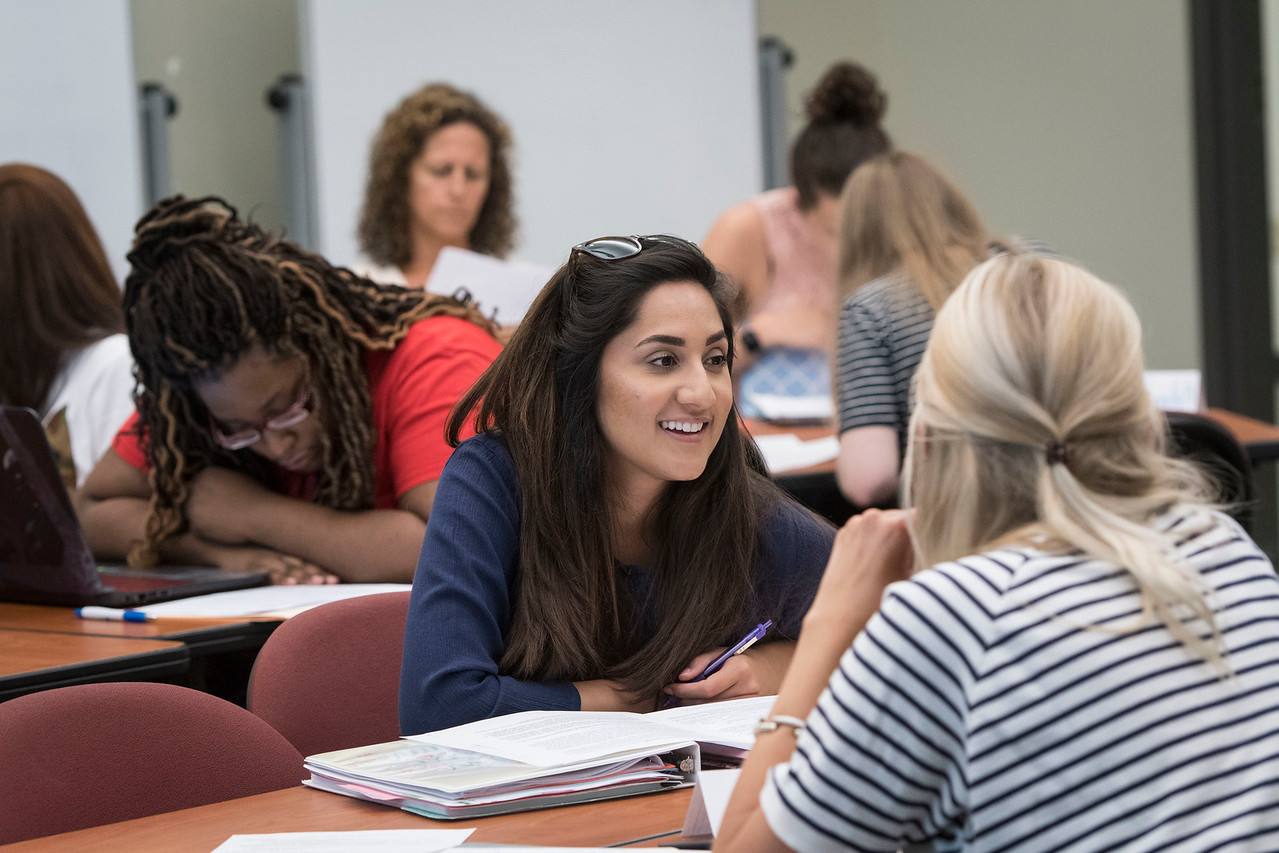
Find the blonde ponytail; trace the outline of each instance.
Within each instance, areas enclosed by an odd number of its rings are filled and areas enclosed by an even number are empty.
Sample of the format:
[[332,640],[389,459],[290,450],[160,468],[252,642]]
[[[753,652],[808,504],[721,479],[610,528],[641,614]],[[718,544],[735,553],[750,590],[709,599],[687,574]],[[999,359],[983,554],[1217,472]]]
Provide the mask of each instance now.
[[[1113,287],[1067,262],[1031,254],[994,257],[974,270],[938,314],[929,346],[916,377],[916,404],[903,477],[905,502],[917,506],[916,543],[925,564],[958,558],[1000,544],[1032,544],[1039,548],[1073,548],[1126,569],[1142,593],[1143,619],[1160,621],[1190,652],[1222,668],[1220,635],[1202,578],[1175,556],[1175,536],[1156,528],[1156,517],[1174,507],[1207,507],[1207,484],[1193,467],[1166,457],[1163,419],[1143,389],[1140,324],[1131,306]],[[1211,524],[1209,514],[1195,513],[1200,528]],[[1177,537],[1193,532],[1182,526]]]

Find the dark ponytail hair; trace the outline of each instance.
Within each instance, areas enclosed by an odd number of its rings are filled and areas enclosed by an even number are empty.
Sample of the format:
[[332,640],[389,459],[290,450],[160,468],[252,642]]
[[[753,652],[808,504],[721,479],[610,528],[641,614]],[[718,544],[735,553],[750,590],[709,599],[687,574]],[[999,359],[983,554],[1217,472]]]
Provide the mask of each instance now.
[[502,353],[454,409],[447,433],[454,445],[473,412],[478,431],[499,431],[515,461],[522,498],[519,589],[500,667],[502,673],[533,680],[617,679],[638,694],[657,692],[686,665],[691,650],[730,644],[743,627],[754,587],[753,566],[762,517],[776,495],[755,444],[739,426],[735,406],[700,478],[669,484],[644,524],[655,550],[656,633],[643,642],[638,603],[631,601],[612,546],[606,463],[609,450],[598,425],[597,406],[600,363],[605,346],[634,321],[644,297],[659,284],[678,281],[695,281],[712,296],[727,335],[731,370],[732,327],[726,281],[695,245],[674,237],[643,237],[641,254],[610,262],[580,252],[552,276]]
[[817,204],[821,195],[838,197],[848,176],[864,161],[891,148],[890,139],[880,124],[886,108],[887,96],[880,90],[875,76],[861,65],[846,62],[834,65],[826,72],[806,101],[807,124],[791,148],[791,179],[799,194],[799,208],[807,211]]

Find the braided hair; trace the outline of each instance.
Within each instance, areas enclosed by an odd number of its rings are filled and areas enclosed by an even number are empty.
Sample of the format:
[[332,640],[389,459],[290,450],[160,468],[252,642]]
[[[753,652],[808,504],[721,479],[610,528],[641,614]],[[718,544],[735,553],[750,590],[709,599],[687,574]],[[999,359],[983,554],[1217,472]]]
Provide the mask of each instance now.
[[137,223],[124,296],[126,323],[139,378],[138,412],[152,495],[144,540],[131,549],[130,564],[146,567],[154,565],[161,542],[186,528],[184,509],[193,477],[211,466],[240,471],[269,487],[275,487],[273,468],[251,450],[229,451],[216,443],[209,428],[210,416],[195,389],[195,382],[217,377],[250,348],[258,345],[274,355],[302,358],[308,363],[315,411],[320,420],[322,460],[311,499],[317,504],[345,511],[372,508],[374,499],[373,430],[370,390],[363,363],[365,350],[393,350],[417,320],[440,315],[469,319],[493,334],[493,326],[467,298],[443,297],[416,290],[377,285],[238,218],[235,208],[219,198],[185,199],[179,196],[162,201]]

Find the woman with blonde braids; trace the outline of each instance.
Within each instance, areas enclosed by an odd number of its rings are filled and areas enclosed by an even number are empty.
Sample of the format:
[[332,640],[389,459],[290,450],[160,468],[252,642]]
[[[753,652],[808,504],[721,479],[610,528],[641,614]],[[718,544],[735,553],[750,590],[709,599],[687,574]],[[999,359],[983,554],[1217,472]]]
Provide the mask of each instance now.
[[776,703],[764,720],[717,837],[716,850],[897,850],[927,841],[937,851],[1279,850],[1279,582],[1269,561],[1233,520],[1206,505],[1198,473],[1163,455],[1165,425],[1143,388],[1140,328],[1134,310],[1115,289],[1069,263],[1035,255],[1004,255],[978,265],[940,309],[921,365],[904,479],[911,511],[867,512],[841,530]]
[[147,567],[159,557],[243,569],[267,569],[280,581],[406,581],[411,578],[440,473],[452,449],[445,443],[444,425],[455,402],[500,351],[491,328],[475,308],[454,299],[373,284],[238,219],[235,210],[219,199],[177,199],[161,202],[137,226],[125,296],[126,323],[139,374],[138,411],[85,483],[80,510],[90,541],[98,555]]

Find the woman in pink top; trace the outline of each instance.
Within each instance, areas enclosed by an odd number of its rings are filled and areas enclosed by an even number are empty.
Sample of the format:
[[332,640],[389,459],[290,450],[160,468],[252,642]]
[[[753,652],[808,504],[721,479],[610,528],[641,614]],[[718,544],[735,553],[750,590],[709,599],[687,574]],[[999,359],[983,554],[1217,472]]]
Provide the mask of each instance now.
[[835,336],[836,301],[835,290],[839,195],[849,174],[863,161],[890,148],[890,140],[880,124],[887,101],[874,76],[859,64],[841,63],[829,68],[805,104],[809,121],[791,149],[791,187],[768,191],[723,213],[704,240],[704,252],[737,283],[739,294],[737,309],[740,365],[739,404],[744,415],[761,415],[751,398],[757,394],[830,395],[829,362]]

